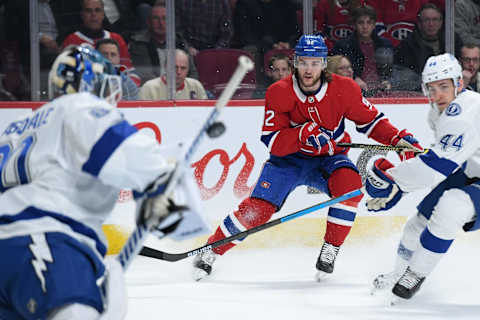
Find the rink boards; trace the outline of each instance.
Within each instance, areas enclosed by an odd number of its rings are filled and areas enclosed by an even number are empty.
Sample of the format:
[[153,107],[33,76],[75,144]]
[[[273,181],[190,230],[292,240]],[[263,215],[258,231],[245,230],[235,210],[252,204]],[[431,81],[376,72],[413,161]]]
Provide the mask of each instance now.
[[[263,101],[235,101],[228,106],[220,118],[228,128],[223,136],[213,139],[205,138],[194,155],[189,174],[193,174],[201,196],[201,208],[205,218],[213,228],[245,198],[249,195],[268,155],[266,148],[259,140],[263,118]],[[120,106],[127,119],[145,133],[153,136],[173,154],[178,154],[178,145],[182,143],[188,146],[208,115],[214,102],[205,100],[204,102],[178,102],[173,106],[173,102],[147,102],[125,103]],[[282,245],[295,245],[318,246],[322,239],[325,228],[325,219],[328,209],[324,209],[251,236],[242,246],[247,247],[268,247]],[[349,241],[361,238],[373,238],[399,231],[408,216],[416,212],[415,206],[425,193],[425,191],[407,195],[395,208],[387,212],[374,214],[367,212],[362,201],[354,228],[352,230]],[[420,99],[415,103],[376,104],[377,108],[386,114],[394,125],[401,129],[406,128],[416,136],[424,146],[430,146],[433,136],[426,122],[429,105]],[[114,253],[120,248],[134,224],[134,204],[129,190],[125,190],[120,193],[117,204],[111,217],[104,227],[109,243],[109,252]],[[305,187],[299,187],[291,194],[281,211],[273,217],[280,217],[329,199],[325,195],[313,193]],[[0,127],[4,127],[17,117],[29,111],[30,104],[0,103]],[[376,143],[355,131],[353,123],[347,121],[347,130],[350,134],[354,143]],[[202,243],[206,237],[200,237],[182,244],[172,244],[172,246],[188,246]],[[352,149],[349,154],[352,160],[356,161],[361,151]],[[387,155],[392,162],[398,162],[398,157],[394,153]]]

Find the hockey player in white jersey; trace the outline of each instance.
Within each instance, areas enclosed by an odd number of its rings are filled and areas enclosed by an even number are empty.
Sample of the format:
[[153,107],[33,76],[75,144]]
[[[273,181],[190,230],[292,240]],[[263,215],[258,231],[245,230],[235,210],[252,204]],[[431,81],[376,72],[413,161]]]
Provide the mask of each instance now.
[[[50,74],[50,93],[59,97],[29,115],[11,123],[0,131],[0,253],[0,320],[23,319],[122,319],[126,306],[121,266],[113,259],[105,263],[106,243],[101,226],[115,205],[119,190],[129,188],[140,194],[153,185],[158,187],[150,192],[161,194],[174,166],[164,158],[163,151],[154,138],[139,132],[125,120],[121,112],[114,107],[121,96],[121,82],[112,65],[95,50],[84,47],[71,47],[57,57]],[[175,205],[164,206],[157,223],[165,223],[163,232],[171,231],[182,218]],[[166,198],[156,196],[145,200],[165,202]]]
[[367,200],[367,209],[376,211],[389,209],[399,201],[403,193],[410,192],[424,188],[433,188],[417,207],[418,212],[407,221],[398,248],[394,272],[380,275],[374,280],[374,289],[392,288],[393,295],[407,300],[413,296],[447,251],[460,230],[471,231],[480,229],[480,220],[477,216],[480,212],[480,134],[479,130],[480,116],[480,94],[463,89],[462,70],[457,60],[450,53],[431,57],[427,61],[422,74],[423,89],[431,104],[429,123],[434,131],[435,143],[433,147],[421,155],[394,166],[385,159],[378,159],[369,173],[366,184],[366,190],[372,199]]

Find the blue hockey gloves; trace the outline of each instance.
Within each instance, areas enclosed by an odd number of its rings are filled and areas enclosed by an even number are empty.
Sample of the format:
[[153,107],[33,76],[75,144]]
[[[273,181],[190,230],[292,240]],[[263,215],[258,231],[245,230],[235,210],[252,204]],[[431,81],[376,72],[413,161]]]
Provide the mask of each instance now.
[[367,209],[370,211],[377,211],[388,210],[398,203],[401,198],[403,193],[390,175],[386,171],[394,166],[386,158],[380,158],[374,162],[372,169],[368,173],[365,185],[366,190],[371,199],[366,201]]

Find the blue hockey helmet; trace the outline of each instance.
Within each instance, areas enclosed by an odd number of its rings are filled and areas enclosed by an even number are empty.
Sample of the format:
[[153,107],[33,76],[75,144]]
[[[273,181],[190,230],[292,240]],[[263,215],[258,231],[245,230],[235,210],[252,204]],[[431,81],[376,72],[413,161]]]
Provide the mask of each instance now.
[[324,64],[323,68],[327,67],[326,66],[326,60],[328,53],[328,49],[322,36],[321,35],[305,34],[307,35],[302,35],[300,39],[299,39],[295,48],[295,58],[294,63],[297,68],[298,57],[304,57],[321,58]]
[[115,106],[122,97],[121,77],[113,64],[92,47],[88,45],[81,45],[79,46],[69,46],[58,56],[54,62],[49,74],[49,98],[52,99],[61,95],[82,92],[89,92],[99,97],[104,99],[109,103]]

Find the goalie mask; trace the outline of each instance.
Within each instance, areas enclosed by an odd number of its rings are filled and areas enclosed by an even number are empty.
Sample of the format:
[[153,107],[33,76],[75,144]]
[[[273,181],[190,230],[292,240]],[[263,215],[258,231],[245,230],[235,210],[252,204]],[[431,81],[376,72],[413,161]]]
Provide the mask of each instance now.
[[297,44],[295,48],[295,53],[294,66],[298,68],[298,57],[303,57],[320,58],[322,63],[322,69],[325,69],[327,65],[327,61],[328,49],[321,35],[302,35]]
[[122,97],[121,78],[113,64],[102,56],[98,51],[89,46],[80,45],[82,46],[69,46],[56,58],[49,74],[49,98],[52,99],[61,95],[82,92],[89,92],[105,100],[114,107]]
[[452,79],[455,89],[455,97],[457,94],[457,90],[460,85],[460,81],[462,78],[462,69],[459,63],[455,57],[448,53],[430,57],[427,61],[423,70],[422,75],[422,86],[423,92],[425,96],[429,97],[429,94],[427,84],[435,81],[447,79]]

